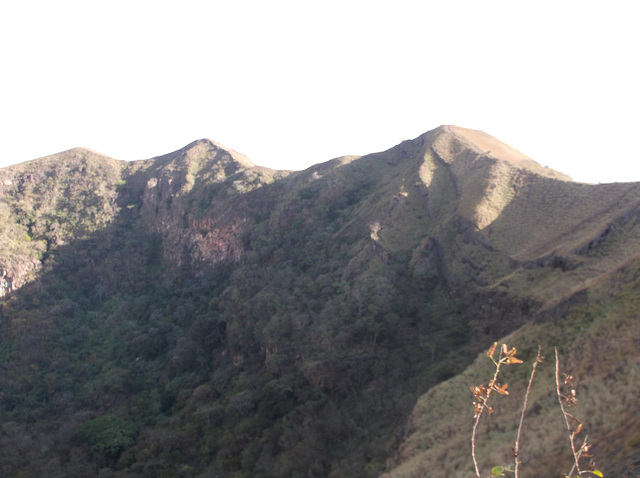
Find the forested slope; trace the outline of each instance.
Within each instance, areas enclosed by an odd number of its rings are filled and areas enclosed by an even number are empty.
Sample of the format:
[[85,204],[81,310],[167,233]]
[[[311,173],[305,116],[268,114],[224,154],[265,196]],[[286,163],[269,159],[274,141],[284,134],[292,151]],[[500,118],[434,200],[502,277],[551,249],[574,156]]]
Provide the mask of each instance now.
[[[0,170],[3,255],[0,259],[5,294],[0,309],[2,371],[0,375],[0,469],[5,476],[377,476],[419,453],[405,425],[420,395],[459,375],[489,343],[530,324],[566,323],[567,333],[582,338],[583,314],[593,287],[604,288],[611,276],[636,260],[639,185],[581,185],[543,167],[489,136],[461,128],[442,127],[380,153],[335,159],[300,172],[276,171],[256,166],[243,156],[205,139],[165,156],[126,164],[83,149]],[[528,345],[549,332],[539,325],[525,340]],[[625,274],[616,290],[623,291],[632,278]],[[452,411],[453,422],[467,411]],[[431,475],[418,465],[412,472]]]

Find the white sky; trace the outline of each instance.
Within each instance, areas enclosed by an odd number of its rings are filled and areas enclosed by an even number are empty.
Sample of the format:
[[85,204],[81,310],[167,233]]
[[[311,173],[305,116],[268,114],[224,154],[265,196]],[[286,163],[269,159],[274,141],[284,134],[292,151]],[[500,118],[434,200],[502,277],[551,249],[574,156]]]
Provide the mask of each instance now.
[[446,123],[485,131],[544,164],[585,182],[640,181],[640,154],[635,143],[640,131],[640,31],[635,1],[510,0],[432,1],[268,0],[245,1],[47,0],[0,1],[0,166],[6,166],[82,145],[121,160],[144,159],[174,151],[196,139],[207,137],[247,155],[254,163],[281,169],[301,169],[337,156],[380,151]]

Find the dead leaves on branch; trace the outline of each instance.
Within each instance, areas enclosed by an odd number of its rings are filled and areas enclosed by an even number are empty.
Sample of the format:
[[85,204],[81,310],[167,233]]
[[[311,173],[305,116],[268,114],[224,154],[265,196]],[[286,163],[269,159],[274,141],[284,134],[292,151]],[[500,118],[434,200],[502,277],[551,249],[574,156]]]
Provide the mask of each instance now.
[[503,344],[500,350],[497,360],[494,358],[498,343],[495,341],[486,354],[493,362],[496,366],[496,371],[493,378],[486,387],[483,385],[470,387],[472,393],[477,401],[473,402],[474,410],[474,418],[478,418],[482,413],[485,408],[489,414],[493,414],[493,409],[486,404],[487,401],[493,392],[503,395],[508,395],[508,383],[501,384],[496,381],[501,365],[521,364],[524,362],[516,357],[517,351],[515,347],[509,348],[507,344]]
[[[524,362],[516,357],[517,349],[513,347],[509,348],[507,344],[502,344],[497,358],[495,358],[499,343],[494,342],[487,352],[487,356],[491,359],[495,366],[493,378],[489,381],[487,386],[483,385],[469,387],[475,399],[473,403],[474,411],[474,424],[471,438],[472,448],[472,456],[477,478],[481,478],[480,472],[475,452],[475,442],[477,427],[482,414],[486,411],[491,415],[494,411],[488,404],[488,400],[494,392],[500,395],[509,395],[507,383],[501,385],[497,380],[502,365],[520,364]],[[561,393],[561,383],[558,369],[559,365],[558,352],[556,347],[556,390],[569,434],[570,442],[574,460],[574,465],[568,475],[562,475],[566,478],[574,478],[573,474],[576,470],[579,476],[586,472],[599,477],[604,476],[596,467],[592,458],[581,471],[580,462],[581,458],[591,458],[589,451],[591,446],[588,442],[588,434],[579,448],[575,446],[574,440],[583,430],[583,424],[578,418],[566,412],[564,406],[573,407],[578,403],[577,394],[572,382],[574,377],[564,373],[562,387],[569,390]],[[519,459],[519,447],[520,433],[523,425],[528,398],[537,365],[544,360],[539,346],[537,356],[534,361],[528,387],[524,399],[519,427],[513,450],[515,468],[498,466],[493,468],[490,476],[505,476],[504,472],[513,473],[514,477],[518,478],[518,470],[521,463]]]

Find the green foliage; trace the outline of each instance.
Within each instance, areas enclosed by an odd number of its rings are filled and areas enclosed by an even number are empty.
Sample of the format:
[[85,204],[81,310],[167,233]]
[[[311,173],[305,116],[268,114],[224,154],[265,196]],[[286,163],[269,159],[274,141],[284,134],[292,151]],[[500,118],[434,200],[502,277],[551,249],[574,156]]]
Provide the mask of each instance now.
[[[155,466],[155,473],[186,463],[198,472],[210,468],[223,475],[239,474],[291,476],[306,473],[322,476],[348,469],[352,476],[372,476],[381,470],[394,430],[419,392],[442,378],[423,371],[426,363],[440,360],[439,350],[425,357],[414,352],[421,348],[420,338],[436,333],[444,350],[467,343],[464,335],[450,333],[462,317],[444,282],[414,279],[408,254],[388,255],[383,263],[366,236],[356,239],[349,227],[357,216],[356,206],[375,192],[374,182],[355,171],[338,188],[329,177],[292,190],[260,188],[251,193],[256,205],[253,226],[242,236],[245,258],[233,264],[222,262],[207,268],[192,262],[187,251],[176,254],[172,240],[148,227],[149,206],[144,199],[147,173],[138,172],[117,184],[120,205],[134,204],[134,208],[121,208],[108,227],[65,245],[52,245],[48,252],[52,267],[36,283],[26,287],[4,304],[4,347],[15,370],[15,382],[5,384],[1,420],[29,419],[56,428],[64,413],[72,415],[91,454],[84,459],[102,467],[101,456],[113,467]],[[223,182],[209,186],[194,179],[182,193],[190,207],[208,204],[229,194]],[[56,209],[57,221],[68,227],[73,208]],[[209,221],[207,209],[192,212],[196,221]],[[90,410],[100,416],[88,422],[82,410]],[[442,324],[435,311],[449,313],[447,324]],[[51,452],[63,457],[67,452],[57,445]],[[52,432],[33,426],[44,438]],[[448,370],[452,375],[465,361]],[[31,377],[28,385],[18,376]],[[180,207],[175,197],[170,207]]]
[[78,431],[78,435],[80,439],[86,442],[91,453],[96,454],[101,454],[106,458],[112,460],[117,460],[121,454],[133,445],[135,441],[135,429],[133,425],[113,414],[106,414],[89,421],[82,425]]
[[490,476],[505,476],[504,472],[506,471],[510,471],[510,467],[508,467],[496,466],[492,468]]

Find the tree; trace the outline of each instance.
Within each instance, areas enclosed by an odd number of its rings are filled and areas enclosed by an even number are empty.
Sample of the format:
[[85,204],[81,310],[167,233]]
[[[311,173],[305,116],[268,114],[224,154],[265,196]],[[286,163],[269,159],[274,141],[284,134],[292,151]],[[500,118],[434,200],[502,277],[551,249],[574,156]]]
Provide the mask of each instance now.
[[79,430],[79,436],[82,440],[86,441],[92,454],[101,454],[106,458],[114,461],[118,459],[123,452],[134,444],[135,430],[132,425],[114,414],[106,414],[89,421],[82,425]]

